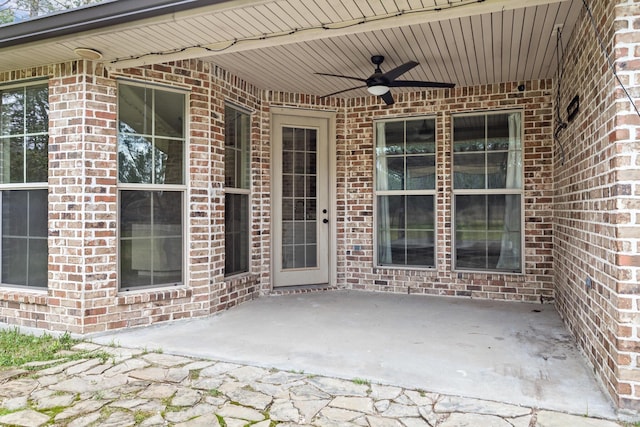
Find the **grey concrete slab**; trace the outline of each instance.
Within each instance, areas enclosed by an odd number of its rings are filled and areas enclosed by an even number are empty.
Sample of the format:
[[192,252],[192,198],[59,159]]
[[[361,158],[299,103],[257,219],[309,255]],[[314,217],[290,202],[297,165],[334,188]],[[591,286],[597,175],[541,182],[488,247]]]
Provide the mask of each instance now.
[[393,385],[458,396],[470,397],[606,418],[615,417],[615,410],[590,371],[587,363],[552,305],[531,304],[411,295],[400,295],[345,291],[264,297],[208,318],[187,320],[99,335],[92,338],[95,342],[156,350],[166,353],[199,357],[350,379],[359,378],[377,383]]

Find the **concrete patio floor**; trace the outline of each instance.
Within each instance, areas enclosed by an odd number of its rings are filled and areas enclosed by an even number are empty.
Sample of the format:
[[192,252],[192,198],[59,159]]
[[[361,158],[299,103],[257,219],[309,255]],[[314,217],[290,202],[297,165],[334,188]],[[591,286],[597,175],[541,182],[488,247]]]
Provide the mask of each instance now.
[[93,342],[153,350],[161,349],[163,353],[191,356],[348,379],[360,378],[376,383],[394,385],[450,395],[477,398],[603,418],[616,418],[616,412],[552,305],[530,304],[424,296],[414,296],[347,291],[263,297],[208,318],[187,320],[91,336]]

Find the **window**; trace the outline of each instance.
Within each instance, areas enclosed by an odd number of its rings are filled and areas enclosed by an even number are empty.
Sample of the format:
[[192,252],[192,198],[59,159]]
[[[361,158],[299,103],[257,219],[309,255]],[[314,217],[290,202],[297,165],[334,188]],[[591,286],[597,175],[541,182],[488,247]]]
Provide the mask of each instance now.
[[225,277],[249,271],[249,199],[250,189],[249,168],[250,126],[250,115],[245,112],[230,106],[225,106]]
[[185,93],[151,87],[121,83],[118,87],[118,131],[119,225],[119,276],[121,289],[129,289],[180,284],[183,280],[183,218],[185,191]]
[[435,262],[435,156],[436,149],[435,134],[435,119],[425,118],[417,118],[376,122],[376,230],[377,264],[381,266],[402,266],[435,267]]
[[47,184],[48,178],[48,125],[49,105],[47,84],[37,83],[24,86],[0,88],[0,211],[2,226],[0,232],[1,236],[0,251],[0,281],[4,284],[43,288],[47,287],[48,255],[48,196]]
[[453,117],[453,172],[455,247],[455,268],[462,270],[483,270],[522,272],[522,199],[523,189],[521,112],[476,115],[462,115]]

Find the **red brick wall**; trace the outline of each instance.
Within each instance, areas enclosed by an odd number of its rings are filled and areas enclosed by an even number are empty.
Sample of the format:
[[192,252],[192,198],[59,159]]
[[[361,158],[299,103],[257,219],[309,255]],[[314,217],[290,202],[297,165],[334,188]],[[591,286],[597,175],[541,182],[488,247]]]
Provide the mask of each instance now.
[[[269,93],[263,111],[263,138],[265,148],[269,143],[269,107],[281,107],[327,109],[336,111],[336,128],[337,242],[337,287],[353,289],[391,292],[431,294],[541,302],[553,300],[552,196],[553,188],[551,180],[553,159],[552,144],[552,81],[527,82],[525,92],[517,90],[518,82],[456,89],[452,91],[435,91],[426,96],[422,93],[398,94],[394,107],[386,107],[373,97],[344,100],[320,100],[315,97],[301,94]],[[523,110],[525,187],[525,275],[458,272],[451,271],[451,114],[464,112],[504,110]],[[373,143],[373,121],[377,119],[431,114],[437,117],[438,151],[438,193],[437,198],[438,220],[438,251],[437,268],[415,270],[378,268],[373,265],[373,174],[374,168]],[[267,269],[271,259],[265,256],[262,263]],[[270,280],[267,270],[263,277],[263,284]],[[263,208],[264,215],[269,216],[269,209]]]
[[[473,87],[429,93],[397,94],[397,104],[388,109],[372,98],[344,100],[321,100],[309,95],[264,92],[214,66],[194,60],[110,73],[100,68],[83,69],[85,62],[74,63],[64,76],[51,79],[51,223],[52,235],[48,307],[42,307],[48,327],[86,333],[209,314],[270,291],[270,107],[312,108],[336,111],[337,223],[337,286],[355,289],[437,294],[534,301],[552,297],[550,191],[551,140],[550,136],[551,82],[529,82],[524,92],[517,91],[515,83]],[[189,90],[189,107],[188,286],[169,289],[117,292],[117,160],[116,123],[117,77],[165,84]],[[525,148],[525,209],[527,238],[524,275],[459,273],[451,272],[450,184],[451,168],[451,113],[488,110],[517,109],[524,110]],[[437,115],[438,137],[438,268],[430,270],[399,270],[373,267],[373,119],[422,114]],[[224,260],[224,100],[237,103],[255,111],[252,127],[252,274],[226,280],[223,276]]]
[[[89,333],[191,317],[204,316],[233,306],[267,291],[259,280],[264,271],[262,260],[265,240],[262,235],[264,217],[261,213],[262,199],[270,193],[262,181],[269,173],[257,168],[252,174],[254,236],[251,272],[241,276],[224,279],[224,101],[231,101],[256,111],[252,126],[253,141],[252,164],[264,164],[261,133],[260,90],[216,67],[194,60],[109,73],[101,67],[84,61],[0,74],[0,82],[17,82],[21,79],[40,77],[48,79],[50,90],[49,197],[49,281],[47,290],[29,290],[17,288],[0,288],[0,321],[19,325],[82,333]],[[188,90],[189,125],[187,211],[187,284],[178,287],[119,292],[117,274],[117,77],[144,82],[152,82]]]
[[53,329],[68,329],[74,332],[85,332],[86,325],[95,323],[97,316],[106,312],[107,294],[104,289],[109,288],[115,279],[114,266],[116,262],[114,246],[116,227],[114,214],[116,210],[115,173],[115,153],[111,148],[115,141],[112,130],[115,126],[116,112],[114,107],[115,94],[112,88],[105,86],[99,70],[90,69],[91,65],[82,61],[77,61],[75,75],[50,80],[49,208],[49,288],[50,324]]
[[[518,82],[459,88],[422,93],[396,94],[396,103],[390,108],[372,97],[349,100],[346,107],[345,120],[345,137],[338,146],[339,244],[339,268],[346,287],[365,290],[457,296],[539,302],[553,299],[553,266],[552,233],[553,215],[552,206],[553,186],[551,181],[553,160],[552,143],[552,81],[527,82],[525,91],[517,90]],[[524,274],[493,274],[452,271],[452,231],[451,227],[452,153],[452,114],[466,112],[506,110],[523,110],[524,148],[524,200],[525,232]],[[437,250],[436,269],[397,269],[374,266],[373,223],[374,120],[418,115],[436,116],[437,164],[436,206],[437,214]]]
[[[640,202],[638,146],[636,130],[640,120],[617,83],[598,42],[590,17],[583,8],[579,23],[571,36],[565,57],[560,108],[562,119],[566,121],[566,106],[576,94],[580,96],[580,110],[577,116],[559,136],[559,141],[555,146],[554,180],[555,184],[555,215],[554,234],[557,307],[594,369],[619,407],[633,411],[640,411],[640,341],[638,333],[640,262],[640,231],[637,214]],[[607,54],[612,57],[623,83],[637,96],[640,49],[640,17],[638,1],[590,0],[590,6]]]
[[[150,81],[189,90],[188,109],[189,123],[187,213],[187,286],[172,289],[144,290],[118,293],[115,284],[112,291],[116,298],[102,318],[98,319],[99,328],[116,328],[141,325],[177,319],[203,316],[223,310],[255,297],[260,293],[259,261],[261,246],[257,244],[253,246],[251,273],[225,279],[224,270],[224,101],[230,101],[253,110],[259,110],[260,91],[216,66],[192,60],[122,71],[116,75],[140,81]],[[260,173],[252,171],[252,187],[261,188]],[[255,114],[252,125],[252,134],[258,134],[260,120],[259,114]],[[252,221],[259,223],[262,219],[259,209],[252,210]],[[259,152],[260,139],[253,139],[253,151]],[[84,332],[91,332],[87,326]]]
[[[19,83],[23,80],[41,78],[45,81],[49,80],[50,114],[50,127],[49,162],[71,169],[67,174],[49,172],[50,196],[50,207],[58,210],[57,214],[50,216],[49,227],[49,244],[51,248],[49,258],[49,290],[0,287],[0,320],[7,323],[47,329],[61,329],[76,332],[82,332],[82,294],[81,285],[84,275],[82,244],[83,234],[77,221],[83,215],[77,204],[83,197],[77,192],[65,191],[65,187],[69,181],[81,186],[83,181],[75,171],[82,167],[83,161],[80,151],[82,138],[75,135],[83,132],[82,122],[73,117],[83,108],[84,96],[82,89],[85,83],[79,75],[82,71],[82,63],[71,62],[43,67],[0,73],[0,83]],[[63,225],[68,227],[64,230],[59,229]]]
[[615,67],[622,82],[628,90],[633,101],[629,100],[619,86],[615,91],[615,104],[616,112],[613,135],[609,134],[609,140],[615,140],[613,159],[610,163],[611,173],[615,180],[615,185],[612,190],[616,197],[615,207],[610,220],[615,226],[615,245],[616,253],[613,263],[612,270],[617,280],[616,295],[612,295],[609,304],[616,306],[616,325],[612,330],[616,337],[615,350],[611,351],[617,364],[616,372],[618,381],[619,405],[640,413],[640,211],[640,115],[633,105],[640,109],[638,86],[640,82],[640,0],[618,1],[615,12],[614,27],[616,31],[613,40],[615,51]]

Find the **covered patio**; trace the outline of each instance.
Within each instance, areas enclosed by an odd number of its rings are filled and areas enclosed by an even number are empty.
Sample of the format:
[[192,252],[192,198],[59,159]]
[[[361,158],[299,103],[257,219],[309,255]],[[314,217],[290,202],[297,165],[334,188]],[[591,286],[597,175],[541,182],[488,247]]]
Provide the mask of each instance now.
[[[611,410],[603,388],[619,411],[636,415],[640,412],[640,268],[638,124],[637,93],[640,40],[637,0],[314,0],[144,0],[107,2],[0,28],[0,94],[15,113],[2,120],[3,169],[0,322],[99,337],[95,338],[217,358],[423,388],[434,391],[607,416]],[[301,294],[298,285],[327,289],[328,293]],[[42,105],[39,116],[28,105]]]
[[609,399],[588,368],[588,364],[551,305],[490,301],[474,301],[442,297],[397,295],[347,291],[295,294],[261,298],[209,317],[102,334],[90,338],[98,343],[161,351],[166,354],[184,355],[348,379],[357,379],[457,396],[477,398],[596,417],[615,418],[616,414]]

